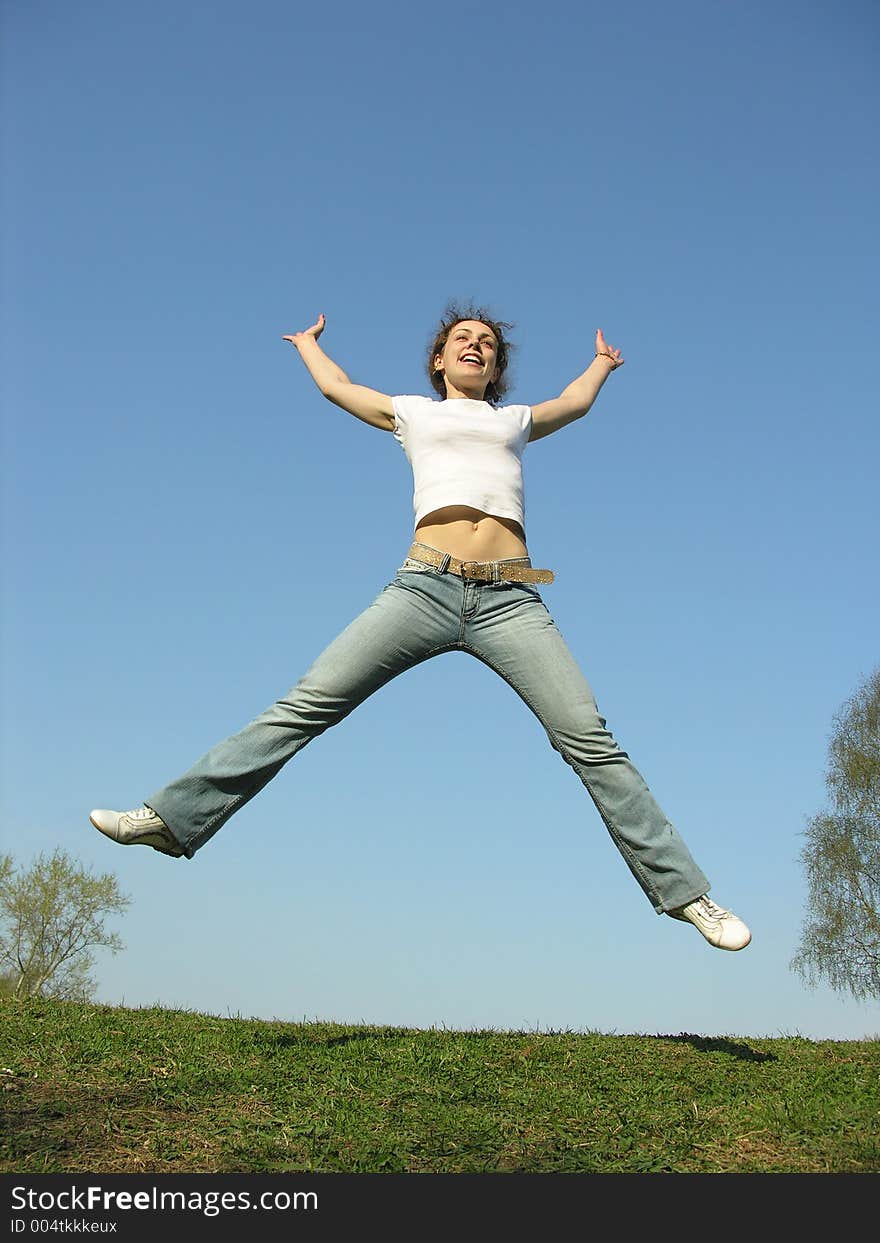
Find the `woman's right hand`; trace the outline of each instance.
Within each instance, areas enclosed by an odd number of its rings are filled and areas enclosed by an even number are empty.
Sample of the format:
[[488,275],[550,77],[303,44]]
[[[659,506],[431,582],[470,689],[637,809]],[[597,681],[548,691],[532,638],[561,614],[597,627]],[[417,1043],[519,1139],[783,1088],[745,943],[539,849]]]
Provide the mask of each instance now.
[[317,341],[323,331],[326,323],[325,315],[321,312],[315,324],[303,331],[293,334],[283,336],[283,339],[297,345],[306,338],[310,337]]

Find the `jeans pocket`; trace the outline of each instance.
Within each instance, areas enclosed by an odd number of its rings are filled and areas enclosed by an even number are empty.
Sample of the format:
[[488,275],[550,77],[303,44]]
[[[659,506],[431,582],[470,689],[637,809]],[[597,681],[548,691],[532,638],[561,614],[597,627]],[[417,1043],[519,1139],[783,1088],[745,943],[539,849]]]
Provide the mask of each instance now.
[[502,580],[496,584],[487,584],[487,586],[493,586],[515,592],[515,596],[530,598],[543,603],[543,601],[537,586],[535,584],[525,583],[509,580]]
[[405,572],[424,573],[433,571],[437,568],[428,563],[411,558],[406,558],[404,562],[399,568],[397,572],[401,573]]

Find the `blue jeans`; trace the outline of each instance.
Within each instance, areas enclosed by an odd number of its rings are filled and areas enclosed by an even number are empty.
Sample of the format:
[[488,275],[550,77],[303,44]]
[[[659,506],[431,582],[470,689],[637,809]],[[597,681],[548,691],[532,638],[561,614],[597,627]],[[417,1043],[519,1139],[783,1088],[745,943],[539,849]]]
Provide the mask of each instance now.
[[[591,690],[536,589],[528,583],[469,581],[409,557],[381,593],[323,652],[292,690],[238,732],[212,748],[186,773],[144,801],[160,815],[190,859],[234,813],[260,791],[300,749],[341,720],[369,696],[400,673],[444,651],[465,651],[482,661],[508,682],[541,722],[553,747],[580,777],[621,855],[656,911],[661,913],[682,906],[707,892],[710,886],[682,839],[654,799],[642,777],[605,727]],[[523,558],[500,563],[501,573],[505,564],[530,564]]]

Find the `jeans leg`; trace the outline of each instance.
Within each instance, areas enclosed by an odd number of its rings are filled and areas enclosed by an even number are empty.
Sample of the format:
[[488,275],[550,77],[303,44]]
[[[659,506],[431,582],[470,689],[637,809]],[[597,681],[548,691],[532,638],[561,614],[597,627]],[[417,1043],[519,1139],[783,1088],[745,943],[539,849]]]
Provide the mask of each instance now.
[[481,604],[464,635],[469,650],[503,677],[515,689],[545,727],[552,746],[575,771],[592,798],[614,842],[646,896],[660,913],[682,906],[709,891],[709,881],[696,864],[681,836],[660,808],[640,774],[606,728],[606,721],[599,715],[593,693],[537,591],[526,587],[502,584],[483,589]]
[[429,576],[409,574],[399,575],[321,654],[294,688],[241,730],[212,748],[188,771],[144,801],[164,819],[190,859],[231,816],[263,788],[303,746],[348,715],[359,704],[395,676],[446,647],[447,634],[458,633],[458,617],[437,606],[424,591],[408,587],[407,580],[420,582]]

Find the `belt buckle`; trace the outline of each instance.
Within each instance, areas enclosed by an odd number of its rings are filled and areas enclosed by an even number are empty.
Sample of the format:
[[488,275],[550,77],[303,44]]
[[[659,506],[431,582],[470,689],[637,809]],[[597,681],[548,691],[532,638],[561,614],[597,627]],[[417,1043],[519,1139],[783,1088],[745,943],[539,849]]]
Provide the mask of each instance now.
[[474,561],[461,561],[461,573],[463,578],[476,581],[481,581],[475,570],[481,563]]

